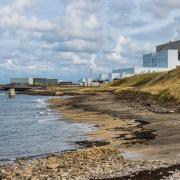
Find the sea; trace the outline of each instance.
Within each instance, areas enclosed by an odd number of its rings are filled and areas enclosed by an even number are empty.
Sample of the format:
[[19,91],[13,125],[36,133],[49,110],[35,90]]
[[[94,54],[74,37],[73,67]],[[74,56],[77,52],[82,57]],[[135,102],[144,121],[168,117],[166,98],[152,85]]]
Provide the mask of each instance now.
[[[12,161],[18,158],[31,157],[41,156],[45,155],[49,153],[54,153],[75,149],[77,148],[76,141],[86,140],[90,139],[86,134],[94,129],[91,125],[79,123],[74,123],[66,121],[60,114],[49,108],[48,99],[54,97],[40,96],[32,96],[19,94],[14,98],[8,98],[6,91],[0,91],[0,163],[5,162]],[[67,97],[59,97],[62,98],[69,98]]]

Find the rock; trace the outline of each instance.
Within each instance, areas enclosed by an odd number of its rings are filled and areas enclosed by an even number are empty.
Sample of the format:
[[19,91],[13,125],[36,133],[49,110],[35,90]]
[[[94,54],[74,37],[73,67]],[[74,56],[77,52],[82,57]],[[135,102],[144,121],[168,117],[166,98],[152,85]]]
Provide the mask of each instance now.
[[57,163],[51,163],[45,166],[48,168],[51,169],[57,169],[60,165]]

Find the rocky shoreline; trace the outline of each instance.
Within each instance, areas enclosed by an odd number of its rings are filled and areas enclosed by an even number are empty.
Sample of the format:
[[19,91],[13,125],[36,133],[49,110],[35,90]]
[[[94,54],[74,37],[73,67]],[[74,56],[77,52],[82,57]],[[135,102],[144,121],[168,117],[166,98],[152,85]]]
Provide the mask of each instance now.
[[169,176],[176,170],[180,170],[180,164],[176,164],[176,162],[150,161],[132,161],[124,160],[117,149],[104,147],[96,148],[98,147],[94,147],[89,149],[83,149],[72,152],[68,152],[60,155],[50,155],[46,157],[38,159],[30,160],[32,159],[24,160],[19,160],[10,165],[0,165],[0,179],[29,179],[33,180],[42,179],[42,180],[49,179],[69,179],[67,180],[76,179],[84,180],[91,179],[129,179],[142,179],[146,176],[146,179],[152,179],[155,177],[159,177],[155,179],[165,178]]
[[[131,102],[120,101],[116,99],[116,97],[108,93],[99,93],[101,94],[82,95],[66,99],[50,99],[51,107],[62,114],[67,119],[70,121],[93,124],[98,129],[88,134],[94,139],[90,141],[80,141],[75,143],[80,147],[78,150],[54,154],[50,154],[44,157],[19,159],[10,164],[0,165],[0,179],[30,179],[34,180],[57,179],[69,180],[74,179],[84,180],[89,179],[96,180],[105,179],[103,180],[130,179],[138,180],[171,179],[175,180],[180,178],[180,168],[178,152],[179,152],[179,131],[180,127],[179,120],[180,115],[173,112],[159,113],[153,112],[149,110],[144,106]],[[127,149],[132,155],[141,154],[135,159],[129,159],[124,157],[123,154]],[[166,128],[166,132],[162,130]]]

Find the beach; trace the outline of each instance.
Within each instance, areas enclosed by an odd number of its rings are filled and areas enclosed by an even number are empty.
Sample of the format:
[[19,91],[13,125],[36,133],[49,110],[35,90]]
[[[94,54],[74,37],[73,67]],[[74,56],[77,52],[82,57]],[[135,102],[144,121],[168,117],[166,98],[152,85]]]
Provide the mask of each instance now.
[[78,95],[71,98],[61,99],[63,98],[54,98],[49,100],[50,107],[63,116],[69,122],[90,124],[94,126],[94,130],[85,134],[91,137],[90,140],[76,141],[79,146],[78,150],[46,155],[45,157],[33,158],[27,158],[16,160],[13,164],[1,166],[1,179],[55,179],[130,179],[155,179],[170,178],[178,179],[180,167],[179,160],[179,147],[178,145],[180,136],[179,131],[180,126],[179,119],[180,115],[177,113],[172,113],[170,109],[166,109],[166,114],[162,108],[158,107],[158,114],[144,106],[135,102],[130,102],[119,100],[114,94],[107,92],[100,93],[91,93],[84,95]]

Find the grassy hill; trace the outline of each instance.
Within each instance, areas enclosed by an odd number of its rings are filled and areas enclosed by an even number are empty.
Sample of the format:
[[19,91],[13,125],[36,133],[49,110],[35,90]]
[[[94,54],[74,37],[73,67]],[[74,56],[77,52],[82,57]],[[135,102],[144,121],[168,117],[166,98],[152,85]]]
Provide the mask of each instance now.
[[120,97],[120,98],[141,99],[145,98],[145,99],[149,98],[153,99],[157,101],[161,104],[167,106],[180,104],[180,67],[175,68],[177,69],[168,72],[148,73],[146,74],[136,75],[132,77],[126,78],[119,80],[113,82],[105,86],[101,87],[101,91],[113,91],[116,95]]

